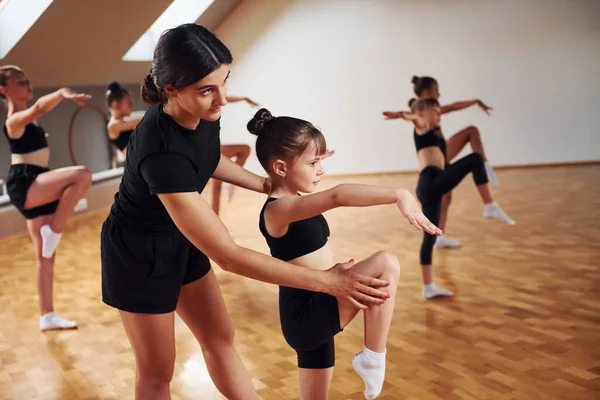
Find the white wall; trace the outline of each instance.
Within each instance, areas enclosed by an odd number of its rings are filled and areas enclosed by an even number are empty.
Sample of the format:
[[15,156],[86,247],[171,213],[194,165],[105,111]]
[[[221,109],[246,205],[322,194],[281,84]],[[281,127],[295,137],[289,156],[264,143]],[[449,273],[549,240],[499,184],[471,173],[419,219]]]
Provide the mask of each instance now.
[[[495,109],[490,118],[475,108],[443,117],[443,128],[446,136],[471,123],[481,128],[490,161],[501,165],[600,160],[600,0],[377,0],[244,0],[216,31],[233,52],[235,60],[229,92],[233,95],[246,95],[266,106],[276,115],[291,115],[306,119],[321,127],[330,145],[338,153],[325,165],[328,173],[355,173],[417,169],[410,125],[402,121],[384,121],[380,115],[381,110],[402,109],[412,94],[410,79],[413,74],[435,76],[440,82],[443,103],[480,97]],[[227,106],[222,122],[224,143],[242,142],[253,144],[254,138],[244,128],[254,111],[243,104]],[[261,171],[258,161],[252,160],[249,166],[255,171]]]

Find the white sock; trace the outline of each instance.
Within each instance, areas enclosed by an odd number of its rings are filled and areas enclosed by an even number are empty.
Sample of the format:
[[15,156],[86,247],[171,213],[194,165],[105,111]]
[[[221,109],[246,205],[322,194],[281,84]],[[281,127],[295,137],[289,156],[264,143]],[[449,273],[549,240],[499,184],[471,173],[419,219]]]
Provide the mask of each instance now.
[[483,216],[487,218],[491,218],[510,225],[515,225],[515,221],[510,218],[500,207],[496,202],[492,202],[484,205],[484,209]]
[[62,329],[72,329],[77,327],[77,322],[71,321],[64,319],[59,316],[53,311],[46,314],[40,317],[40,330],[45,331],[43,330]]
[[491,183],[497,187],[501,186],[500,185],[498,178],[490,163],[486,160],[484,164],[488,179]]
[[461,246],[461,243],[458,241],[450,239],[444,234],[441,234],[443,235],[437,237],[436,240],[434,247],[439,248],[456,248]]
[[352,364],[354,369],[364,381],[366,387],[364,393],[366,399],[375,399],[380,394],[384,382],[386,362],[385,360],[386,352],[380,353],[374,352],[365,347],[362,351],[355,355]]
[[433,298],[436,297],[449,297],[453,296],[453,293],[445,289],[437,287],[432,281],[430,284],[426,284],[423,286],[422,295],[427,299]]
[[42,256],[45,258],[51,258],[55,251],[60,241],[62,234],[54,232],[49,225],[43,225],[40,230],[42,238]]

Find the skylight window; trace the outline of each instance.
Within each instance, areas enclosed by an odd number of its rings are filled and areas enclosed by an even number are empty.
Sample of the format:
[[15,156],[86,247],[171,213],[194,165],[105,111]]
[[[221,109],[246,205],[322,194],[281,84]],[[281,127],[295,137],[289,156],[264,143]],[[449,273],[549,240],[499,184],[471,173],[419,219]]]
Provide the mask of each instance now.
[[203,14],[215,0],[175,0],[152,25],[136,42],[123,57],[123,61],[148,61],[152,60],[154,50],[160,36],[164,31],[184,23],[193,23]]
[[0,59],[3,59],[13,48],[46,10],[54,0],[0,0]]

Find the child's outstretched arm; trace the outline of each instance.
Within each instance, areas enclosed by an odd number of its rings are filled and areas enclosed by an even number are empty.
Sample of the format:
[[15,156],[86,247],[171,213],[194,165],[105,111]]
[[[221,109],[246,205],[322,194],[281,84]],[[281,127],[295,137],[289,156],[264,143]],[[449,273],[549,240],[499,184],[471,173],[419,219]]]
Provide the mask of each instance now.
[[416,229],[426,231],[432,234],[441,235],[442,231],[428,220],[423,214],[416,200],[408,190],[395,188],[357,184],[341,184],[331,189],[311,195],[301,196],[285,196],[269,204],[265,211],[265,219],[273,225],[282,226],[297,221],[309,218],[334,208],[341,207],[363,207],[396,203],[402,213]]

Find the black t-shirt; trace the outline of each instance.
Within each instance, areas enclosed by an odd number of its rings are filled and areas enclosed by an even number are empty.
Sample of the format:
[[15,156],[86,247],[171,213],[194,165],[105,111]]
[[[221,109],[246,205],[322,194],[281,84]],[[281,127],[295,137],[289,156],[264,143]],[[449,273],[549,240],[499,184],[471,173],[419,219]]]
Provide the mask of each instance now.
[[111,216],[127,228],[141,233],[154,234],[173,234],[177,228],[157,195],[161,193],[201,192],[214,172],[220,160],[220,122],[201,121],[195,130],[186,129],[178,124],[162,110],[162,106],[152,106],[137,126],[129,141],[123,178],[111,210]]

